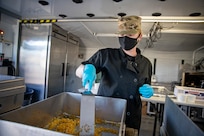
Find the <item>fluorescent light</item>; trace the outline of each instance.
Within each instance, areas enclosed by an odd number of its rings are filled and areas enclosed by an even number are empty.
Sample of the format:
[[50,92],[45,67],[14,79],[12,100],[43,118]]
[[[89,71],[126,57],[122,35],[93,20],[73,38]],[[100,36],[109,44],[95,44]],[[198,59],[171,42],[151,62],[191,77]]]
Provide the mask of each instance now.
[[[118,34],[110,33],[93,33],[94,36],[99,37],[118,37],[119,35]],[[149,37],[146,35],[142,35],[143,38]]]
[[93,33],[94,36],[99,37],[118,37],[118,34],[110,33]]
[[190,23],[203,23],[204,21],[204,17],[196,17],[180,16],[162,16],[158,17],[148,16],[142,16],[141,19],[142,17],[142,22],[175,22]]
[[[202,16],[196,17],[180,16],[161,16],[157,17],[151,16],[139,16],[142,18],[142,22],[174,22],[191,23],[203,23],[204,21],[204,17]],[[116,18],[94,18],[96,19],[92,18],[85,18],[81,19],[79,18],[73,19],[75,18],[71,18],[69,19],[60,19],[56,21],[61,22],[116,22],[119,20]]]
[[204,30],[185,30],[181,29],[183,30],[179,29],[175,30],[170,29],[168,30],[161,30],[162,33],[177,33],[190,34],[204,34]]

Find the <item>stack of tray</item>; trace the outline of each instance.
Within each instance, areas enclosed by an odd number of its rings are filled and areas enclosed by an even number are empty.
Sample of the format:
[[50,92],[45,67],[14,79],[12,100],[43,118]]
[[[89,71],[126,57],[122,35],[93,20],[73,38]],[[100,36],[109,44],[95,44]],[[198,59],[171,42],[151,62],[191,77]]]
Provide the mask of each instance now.
[[21,107],[24,99],[24,93],[26,89],[25,90],[24,78],[20,77],[12,76],[3,75],[0,75],[0,114],[2,114],[10,111]]

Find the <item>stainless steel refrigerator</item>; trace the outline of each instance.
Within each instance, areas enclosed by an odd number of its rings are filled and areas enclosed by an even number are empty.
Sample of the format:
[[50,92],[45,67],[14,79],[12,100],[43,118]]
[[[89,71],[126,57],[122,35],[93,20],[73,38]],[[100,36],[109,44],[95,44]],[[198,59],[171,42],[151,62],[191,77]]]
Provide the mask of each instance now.
[[[68,38],[69,37],[66,31],[54,24],[22,24],[21,26],[20,33],[21,37],[20,37],[19,60],[19,76],[25,77],[25,83],[28,91],[30,89],[34,90],[33,98],[33,102],[41,100],[54,95],[66,91],[66,81],[68,77],[68,67],[69,67],[67,59],[68,55],[68,49],[69,45]],[[78,42],[76,39],[76,45]]]

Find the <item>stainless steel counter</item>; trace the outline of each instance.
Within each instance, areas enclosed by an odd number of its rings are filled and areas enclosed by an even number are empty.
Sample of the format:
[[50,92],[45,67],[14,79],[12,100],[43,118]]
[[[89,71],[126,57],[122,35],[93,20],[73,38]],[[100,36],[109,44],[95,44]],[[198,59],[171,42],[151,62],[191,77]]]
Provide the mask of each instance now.
[[10,111],[21,107],[23,103],[24,97],[24,93],[26,89],[25,90],[24,79],[22,77],[10,76],[4,75],[0,75],[0,114],[2,114]]
[[[201,101],[195,101],[194,103],[188,102],[181,102],[177,100],[175,96],[171,95],[168,95],[175,104],[180,105],[192,107],[204,108],[204,100],[203,102]],[[152,96],[151,98],[147,98],[141,97],[142,101],[151,102],[155,103],[164,104],[165,102],[165,96],[159,96],[161,97],[157,96]]]
[[[163,117],[163,109],[165,105],[164,105],[166,100],[166,96],[167,96],[177,105],[191,107],[195,107],[204,109],[204,101],[195,101],[194,103],[190,102],[181,102],[177,100],[176,96],[174,96],[173,92],[172,92],[168,90],[164,87],[160,86],[153,86],[153,87],[155,91],[155,93],[152,97],[148,98],[141,97],[141,100],[149,103],[154,103],[155,105],[154,112],[155,116],[153,132],[153,136],[155,136],[156,132],[156,127],[158,114],[161,114],[160,120],[162,121]],[[162,123],[161,121],[160,123]]]
[[166,95],[168,95],[168,97],[170,97],[173,101],[175,103],[178,105],[188,106],[193,107],[204,108],[204,101],[196,100],[194,103],[190,102],[182,102],[178,101],[175,95],[174,96],[174,92],[170,91],[163,86],[152,86],[154,90],[154,95],[152,97],[148,98],[141,97],[142,101],[150,102],[155,103],[157,103],[164,104],[165,102]]

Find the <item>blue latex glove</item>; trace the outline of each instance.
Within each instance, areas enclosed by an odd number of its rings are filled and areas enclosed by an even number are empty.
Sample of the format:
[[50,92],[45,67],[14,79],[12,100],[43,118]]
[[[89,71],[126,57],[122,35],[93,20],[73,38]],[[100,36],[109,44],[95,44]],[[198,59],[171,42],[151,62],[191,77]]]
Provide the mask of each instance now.
[[86,64],[84,68],[82,79],[82,86],[85,86],[88,82],[88,91],[91,91],[92,86],[96,78],[96,70],[94,66],[95,65],[90,64]]
[[143,86],[139,88],[139,91],[142,96],[146,98],[151,98],[149,97],[153,96],[154,92],[153,88],[149,85],[148,84],[144,84]]

